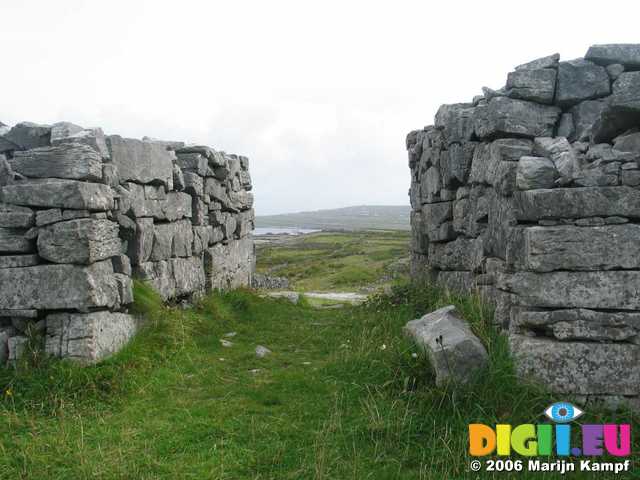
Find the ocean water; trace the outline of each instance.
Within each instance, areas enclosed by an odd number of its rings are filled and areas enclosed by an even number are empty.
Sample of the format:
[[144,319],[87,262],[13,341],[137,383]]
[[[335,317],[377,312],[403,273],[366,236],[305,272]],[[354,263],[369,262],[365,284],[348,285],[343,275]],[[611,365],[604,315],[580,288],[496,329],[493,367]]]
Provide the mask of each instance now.
[[299,235],[313,233],[322,231],[318,229],[308,229],[293,227],[288,227],[284,228],[280,227],[256,227],[253,233],[254,236],[269,235]]

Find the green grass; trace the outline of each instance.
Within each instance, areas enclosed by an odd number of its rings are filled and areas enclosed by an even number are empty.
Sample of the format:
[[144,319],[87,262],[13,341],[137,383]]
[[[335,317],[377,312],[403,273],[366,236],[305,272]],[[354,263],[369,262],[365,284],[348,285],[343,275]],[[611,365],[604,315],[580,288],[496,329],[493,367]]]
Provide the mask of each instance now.
[[[0,371],[0,478],[63,479],[429,479],[477,478],[467,471],[467,425],[472,422],[516,424],[541,421],[540,412],[557,398],[515,379],[505,340],[488,326],[491,312],[475,299],[450,297],[428,287],[397,286],[389,296],[377,296],[364,306],[334,310],[314,309],[303,300],[298,306],[283,300],[265,299],[245,290],[211,295],[190,311],[164,307],[145,285],[135,285],[136,310],[147,317],[146,329],[126,348],[106,362],[84,368],[66,362],[38,360],[32,367]],[[474,385],[462,391],[436,387],[425,358],[412,358],[413,348],[400,333],[406,321],[451,302],[456,304],[490,351],[490,365]],[[585,422],[629,421],[629,414],[604,414],[588,410]],[[257,344],[267,346],[274,354],[259,360],[253,353]],[[233,347],[221,347],[221,337],[233,342]],[[502,473],[495,478],[528,478]],[[555,476],[531,475],[536,478],[551,478]]]
[[281,243],[258,246],[258,257],[257,272],[287,277],[290,281],[292,288],[299,291],[367,291],[373,289],[379,290],[405,276],[408,256],[409,233],[405,231],[361,231],[340,233],[320,233],[308,235]]

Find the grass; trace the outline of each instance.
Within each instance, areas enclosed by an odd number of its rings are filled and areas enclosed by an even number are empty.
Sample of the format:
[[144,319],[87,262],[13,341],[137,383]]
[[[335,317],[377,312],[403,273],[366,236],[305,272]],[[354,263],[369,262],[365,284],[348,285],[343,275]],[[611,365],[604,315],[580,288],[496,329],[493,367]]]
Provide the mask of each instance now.
[[258,246],[258,272],[287,277],[292,283],[291,287],[299,291],[362,291],[379,290],[394,283],[395,280],[404,276],[408,259],[409,232],[404,231],[371,231],[336,233],[319,233],[307,235],[284,242]]
[[[102,364],[81,368],[68,362],[39,360],[34,366],[0,371],[0,478],[121,479],[448,479],[479,478],[468,471],[467,430],[468,423],[540,423],[540,412],[557,398],[515,379],[505,340],[489,327],[490,311],[474,298],[451,297],[430,287],[397,286],[389,296],[376,296],[364,306],[331,310],[314,309],[304,301],[295,306],[285,300],[265,299],[245,290],[210,295],[189,311],[165,307],[144,284],[135,284],[136,310],[148,320],[145,328],[127,348]],[[400,334],[405,321],[449,303],[455,303],[488,348],[491,365],[469,389],[457,390],[436,387],[425,358],[412,356],[414,349]],[[629,413],[609,414],[587,411],[584,422],[629,421]],[[274,352],[264,359],[255,358],[254,348],[260,343]],[[498,478],[528,478],[524,475],[500,473]],[[232,347],[222,347],[220,338],[233,342]],[[540,473],[534,478],[557,478]]]

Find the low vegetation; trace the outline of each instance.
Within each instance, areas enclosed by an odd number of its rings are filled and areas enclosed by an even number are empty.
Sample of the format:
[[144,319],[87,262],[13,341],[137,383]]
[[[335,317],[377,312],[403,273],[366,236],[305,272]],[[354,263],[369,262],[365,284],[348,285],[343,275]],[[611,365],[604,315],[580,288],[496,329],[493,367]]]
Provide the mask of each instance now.
[[368,291],[381,289],[406,276],[408,268],[409,233],[401,231],[363,231],[349,233],[325,232],[307,235],[280,242],[258,246],[258,272],[285,277],[290,280],[294,289],[302,291]]

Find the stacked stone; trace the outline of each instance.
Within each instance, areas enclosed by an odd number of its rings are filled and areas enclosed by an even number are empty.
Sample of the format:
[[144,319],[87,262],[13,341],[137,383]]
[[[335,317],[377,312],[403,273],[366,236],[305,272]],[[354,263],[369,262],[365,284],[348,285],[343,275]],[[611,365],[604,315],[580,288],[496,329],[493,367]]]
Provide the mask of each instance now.
[[17,360],[32,337],[44,336],[45,351],[51,355],[88,362],[96,361],[120,349],[137,330],[136,320],[126,312],[133,300],[131,277],[136,275],[150,282],[166,300],[202,293],[205,289],[234,287],[250,283],[254,254],[250,233],[253,228],[252,194],[247,158],[226,154],[204,146],[186,146],[181,142],[164,142],[146,138],[141,140],[104,135],[101,129],[88,129],[66,122],[49,126],[24,122],[12,127],[0,125],[0,361]]
[[467,103],[441,106],[436,115],[435,125],[410,133],[407,138],[411,176],[413,276],[428,276],[445,287],[462,292],[476,291],[496,307],[495,322],[510,333],[510,343],[521,374],[543,381],[555,391],[614,401],[636,397],[640,392],[640,298],[640,263],[637,244],[640,214],[640,45],[593,45],[582,60],[561,61],[557,53],[517,67],[508,75],[506,86],[498,90],[484,89],[484,94]]

